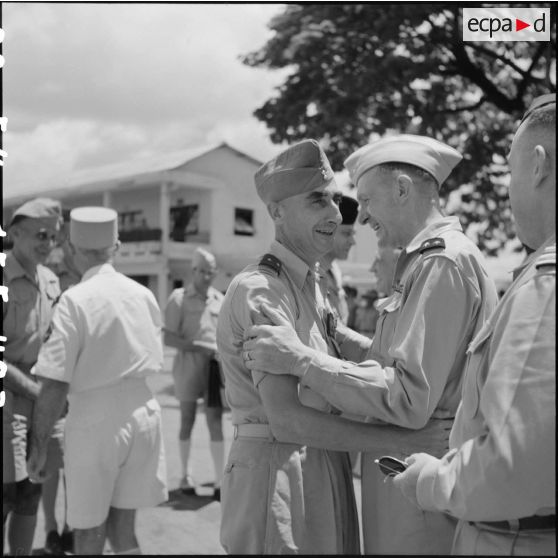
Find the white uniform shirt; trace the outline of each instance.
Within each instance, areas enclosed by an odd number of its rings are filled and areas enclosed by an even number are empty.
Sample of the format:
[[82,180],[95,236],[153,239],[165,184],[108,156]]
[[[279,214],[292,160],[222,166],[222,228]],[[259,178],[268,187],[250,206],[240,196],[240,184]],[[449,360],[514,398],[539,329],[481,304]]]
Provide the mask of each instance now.
[[42,347],[34,371],[38,375],[70,384],[69,394],[110,386],[128,378],[141,378],[160,371],[163,365],[163,356],[161,335],[162,321],[159,307],[151,291],[115,270],[109,263],[89,268],[80,283],[63,293],[53,315],[51,335]]

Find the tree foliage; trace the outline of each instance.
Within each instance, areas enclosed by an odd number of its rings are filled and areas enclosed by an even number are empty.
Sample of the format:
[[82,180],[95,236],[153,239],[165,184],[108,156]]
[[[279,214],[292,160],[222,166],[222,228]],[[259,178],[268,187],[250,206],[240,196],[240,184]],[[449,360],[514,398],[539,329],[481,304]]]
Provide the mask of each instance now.
[[[441,192],[448,211],[459,216],[464,226],[487,254],[494,255],[514,235],[507,195],[505,159],[517,121],[533,98],[541,94],[555,91],[556,10],[551,6],[551,42],[463,42],[461,8],[449,4],[362,4],[288,4],[284,11],[268,24],[275,34],[261,49],[245,56],[243,60],[247,65],[275,69],[288,68],[288,75],[276,94],[253,113],[270,128],[271,140],[277,143],[297,141],[308,137],[321,138],[334,169],[341,169],[343,160],[355,149],[375,138],[391,132],[407,132],[428,135],[450,144],[464,154],[464,160],[451,175]],[[513,4],[514,7],[526,7],[530,4]]]

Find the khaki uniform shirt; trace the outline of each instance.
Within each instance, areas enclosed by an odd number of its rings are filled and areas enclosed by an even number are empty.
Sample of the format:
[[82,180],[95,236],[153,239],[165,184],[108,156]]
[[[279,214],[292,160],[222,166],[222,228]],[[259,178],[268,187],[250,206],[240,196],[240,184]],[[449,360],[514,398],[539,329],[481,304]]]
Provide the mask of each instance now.
[[9,290],[9,300],[3,304],[3,314],[4,334],[7,338],[5,345],[4,359],[9,362],[28,372],[37,359],[38,354],[52,317],[54,306],[60,295],[59,281],[53,272],[43,265],[38,265],[36,277],[31,277],[24,269],[13,254],[9,253],[6,258],[6,262],[4,270],[4,281]]
[[[555,312],[556,246],[554,237],[528,258],[512,285],[508,288],[497,309],[468,347],[469,359],[464,383],[463,398],[450,437],[450,452],[439,461],[434,462],[422,470],[417,487],[418,500],[422,508],[441,510],[461,519],[473,521],[489,521],[512,520],[535,515],[555,514],[555,357]],[[536,545],[530,552],[538,554]]]
[[[216,331],[218,317],[224,297],[222,293],[210,286],[205,297],[199,294],[192,283],[184,288],[175,289],[170,296],[165,309],[165,328],[170,331],[184,338],[187,342],[202,341],[214,345],[216,341]],[[210,357],[209,353],[177,350],[173,363],[172,373],[175,385],[175,393],[180,401],[196,401],[199,396],[207,391],[208,379],[208,369]]]
[[[348,456],[345,452],[334,452],[270,440],[237,438],[233,442],[224,475],[222,503],[221,542],[228,553],[243,554],[320,553],[325,554],[359,553],[358,523]],[[251,265],[234,278],[229,287],[218,319],[217,342],[225,379],[226,397],[231,409],[233,425],[269,422],[257,387],[265,376],[265,372],[247,370],[242,357],[242,345],[246,329],[253,324],[269,322],[259,311],[261,301],[283,314],[293,325],[303,343],[323,352],[333,352],[326,339],[325,318],[327,308],[320,289],[316,272],[278,242],[273,242],[269,252],[281,261],[282,267],[278,274],[263,266]],[[334,409],[312,389],[300,387],[299,398],[303,405],[327,412]]]
[[[348,413],[362,415],[366,421],[382,421],[408,428],[420,429],[431,419],[454,418],[460,400],[467,346],[489,317],[497,302],[497,293],[494,283],[487,275],[483,256],[478,249],[463,233],[457,218],[447,216],[428,226],[415,237],[401,254],[396,267],[394,292],[379,305],[380,315],[368,359],[359,364],[344,362],[323,356],[317,357],[302,379],[302,383],[317,390],[333,405]],[[442,517],[431,517],[409,507],[405,498],[389,483],[385,483],[372,460],[386,452],[379,447],[376,453],[365,454],[363,460],[363,527],[366,553],[446,553],[450,551],[454,525]],[[405,457],[410,453],[402,444],[399,457]],[[342,353],[346,343],[341,342]],[[423,451],[430,452],[427,444]]]

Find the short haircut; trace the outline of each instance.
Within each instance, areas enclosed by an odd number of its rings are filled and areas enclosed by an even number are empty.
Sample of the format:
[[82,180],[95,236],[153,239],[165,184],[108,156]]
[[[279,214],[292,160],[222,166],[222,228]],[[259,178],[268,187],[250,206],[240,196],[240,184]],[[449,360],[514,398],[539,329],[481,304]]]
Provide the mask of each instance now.
[[382,172],[393,174],[395,172],[400,172],[408,175],[419,183],[431,186],[435,191],[437,193],[439,189],[439,184],[435,177],[429,172],[412,164],[399,162],[390,162],[386,163],[382,163],[376,167]]
[[525,122],[525,129],[532,129],[537,128],[556,129],[556,103],[549,103],[551,104],[544,105],[539,108],[534,110],[527,118]]

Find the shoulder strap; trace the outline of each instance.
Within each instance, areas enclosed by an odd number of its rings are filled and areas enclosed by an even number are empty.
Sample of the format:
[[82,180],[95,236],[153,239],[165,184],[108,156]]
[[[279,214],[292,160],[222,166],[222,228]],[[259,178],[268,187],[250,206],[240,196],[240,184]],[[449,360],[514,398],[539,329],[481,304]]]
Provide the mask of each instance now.
[[445,249],[446,245],[444,239],[440,237],[435,237],[427,240],[423,242],[419,248],[419,253],[423,254],[424,253],[433,249]]
[[537,258],[535,262],[535,266],[537,270],[543,268],[552,267],[556,268],[556,245],[546,247],[541,255]]
[[266,253],[260,261],[258,265],[260,270],[265,271],[272,271],[275,275],[279,276],[282,268],[282,264],[281,260],[272,254]]

